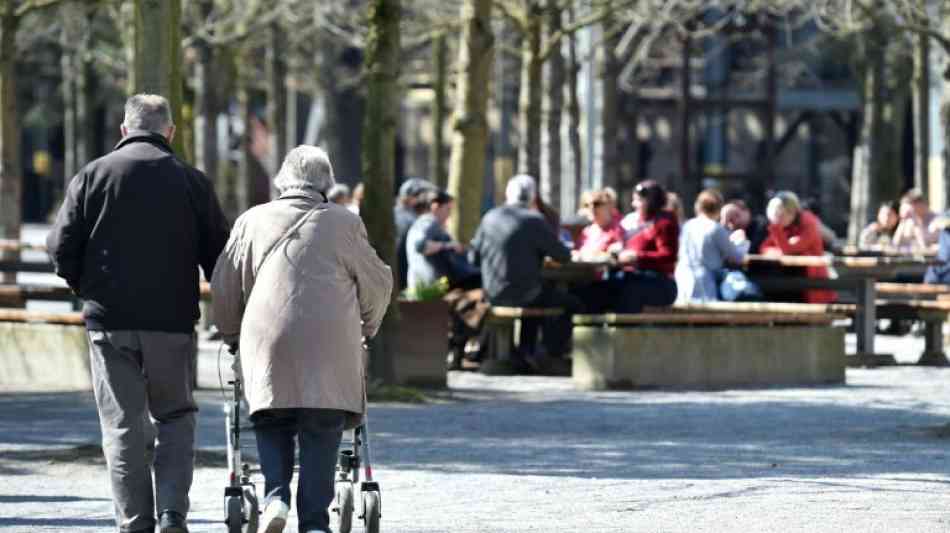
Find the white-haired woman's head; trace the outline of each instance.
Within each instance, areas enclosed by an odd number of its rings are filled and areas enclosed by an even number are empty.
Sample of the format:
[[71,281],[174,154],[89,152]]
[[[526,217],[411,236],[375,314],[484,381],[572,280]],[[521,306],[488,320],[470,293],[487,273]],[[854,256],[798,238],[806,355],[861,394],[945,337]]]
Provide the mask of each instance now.
[[800,202],[796,194],[789,191],[780,191],[772,198],[767,205],[766,212],[768,220],[773,224],[777,224],[783,227],[791,225],[798,216],[801,209]]
[[535,201],[537,197],[537,185],[535,179],[529,175],[521,174],[513,177],[508,181],[505,192],[506,204],[511,205],[519,204],[526,206],[531,206]]
[[333,171],[329,158],[325,151],[319,147],[307,145],[300,145],[289,152],[285,158],[279,171],[273,182],[274,186],[282,194],[290,190],[305,190],[325,194],[335,183]]

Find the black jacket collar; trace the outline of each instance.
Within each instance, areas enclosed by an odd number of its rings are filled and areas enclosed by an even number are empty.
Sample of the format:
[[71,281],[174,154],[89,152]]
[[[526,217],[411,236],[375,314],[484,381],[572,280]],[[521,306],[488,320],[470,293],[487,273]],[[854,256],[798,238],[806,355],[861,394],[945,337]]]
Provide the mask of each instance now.
[[171,154],[175,153],[164,136],[158,133],[139,131],[129,132],[129,134],[118,142],[114,149],[117,150],[132,143],[141,142],[145,142],[153,145]]

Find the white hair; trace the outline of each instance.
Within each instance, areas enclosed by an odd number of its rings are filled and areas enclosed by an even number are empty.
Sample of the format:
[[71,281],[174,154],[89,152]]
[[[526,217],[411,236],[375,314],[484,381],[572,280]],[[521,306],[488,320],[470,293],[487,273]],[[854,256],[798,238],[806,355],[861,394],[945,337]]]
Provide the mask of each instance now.
[[529,205],[537,198],[537,186],[534,178],[525,174],[520,174],[513,177],[508,181],[505,192],[506,204],[510,205],[515,204],[520,204]]
[[295,189],[312,190],[321,193],[327,192],[335,183],[332,166],[325,151],[319,147],[307,145],[300,145],[289,152],[285,158],[279,171],[274,179],[273,184],[281,194],[288,190]]
[[346,184],[338,183],[334,185],[325,193],[328,201],[338,203],[340,200],[349,199],[351,195],[351,190]]
[[794,215],[800,211],[800,201],[795,193],[788,191],[780,191],[771,199],[767,205],[766,212],[768,220],[773,223],[778,223],[780,214],[787,213]]
[[125,112],[123,125],[127,131],[145,131],[164,135],[173,124],[169,102],[165,97],[153,94],[137,94],[128,98],[125,105]]

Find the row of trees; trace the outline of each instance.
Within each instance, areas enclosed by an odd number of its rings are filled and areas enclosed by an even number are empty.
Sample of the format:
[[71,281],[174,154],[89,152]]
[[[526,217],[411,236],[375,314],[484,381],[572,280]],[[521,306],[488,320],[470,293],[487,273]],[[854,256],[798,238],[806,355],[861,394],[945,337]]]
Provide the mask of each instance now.
[[[783,25],[816,24],[853,45],[854,70],[860,74],[865,107],[852,187],[853,226],[863,224],[877,199],[894,196],[900,177],[893,154],[901,139],[901,100],[913,92],[918,117],[928,116],[929,58],[950,55],[950,23],[946,23],[950,0],[331,0],[319,2],[304,0],[3,0],[0,4],[0,223],[5,238],[19,238],[23,184],[17,94],[17,62],[41,42],[55,41],[61,50],[66,178],[99,152],[90,138],[92,109],[109,90],[164,93],[172,100],[179,129],[175,150],[214,178],[227,208],[234,214],[244,205],[266,200],[271,192],[257,176],[273,173],[290,145],[298,141],[296,93],[306,93],[323,100],[322,128],[315,140],[327,146],[341,175],[362,176],[368,187],[362,212],[374,244],[388,264],[394,264],[392,215],[395,142],[402,96],[408,86],[424,86],[433,90],[431,176],[461,201],[449,228],[461,241],[470,238],[479,222],[490,135],[490,104],[503,105],[504,91],[492,90],[497,62],[518,67],[515,135],[517,170],[541,177],[544,194],[557,199],[562,183],[580,184],[582,154],[577,74],[582,64],[594,60],[602,89],[602,154],[597,162],[605,185],[618,185],[617,102],[621,84],[665,37],[697,37],[717,31],[717,24],[693,24],[714,11],[720,19],[764,12]],[[237,169],[219,149],[219,116],[234,110],[243,117],[244,135]],[[927,120],[917,120],[918,184],[927,189]],[[254,104],[266,100],[267,146],[262,152],[251,125]],[[580,55],[574,36],[590,26],[597,29],[592,55]],[[560,165],[562,117],[566,118],[571,168]],[[263,163],[254,154],[266,153]]]

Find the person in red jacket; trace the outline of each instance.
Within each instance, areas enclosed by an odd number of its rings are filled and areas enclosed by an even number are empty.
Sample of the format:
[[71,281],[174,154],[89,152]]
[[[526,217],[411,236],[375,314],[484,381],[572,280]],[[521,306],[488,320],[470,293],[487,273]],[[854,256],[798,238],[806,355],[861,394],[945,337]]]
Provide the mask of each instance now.
[[667,196],[665,190],[653,180],[646,180],[637,185],[634,192],[632,205],[639,217],[639,224],[622,246],[618,243],[610,249],[615,255],[619,268],[602,287],[606,289],[602,294],[601,303],[606,305],[607,310],[624,313],[640,313],[644,306],[669,306],[675,301],[677,290],[673,276],[678,252],[679,226],[674,215],[666,209]]
[[[798,198],[793,192],[783,191],[776,194],[767,205],[767,215],[770,222],[767,237],[761,246],[761,253],[765,255],[780,256],[784,255],[805,256],[822,256],[824,252],[824,245],[820,229],[820,219],[810,211],[801,208]],[[810,289],[803,292],[804,300],[809,303],[829,303],[836,301],[836,293],[830,290]],[[829,275],[827,267],[806,267],[805,274],[808,278],[827,279]]]

